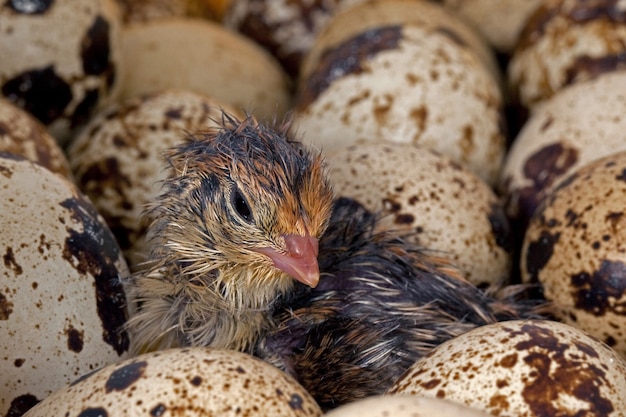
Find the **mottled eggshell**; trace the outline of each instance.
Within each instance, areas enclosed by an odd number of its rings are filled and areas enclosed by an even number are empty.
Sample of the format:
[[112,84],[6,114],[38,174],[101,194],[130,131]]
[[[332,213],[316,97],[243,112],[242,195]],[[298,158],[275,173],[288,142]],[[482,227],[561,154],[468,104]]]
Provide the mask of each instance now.
[[608,0],[580,1],[576,0],[545,0],[529,19],[521,35],[508,67],[508,77],[514,100],[523,108],[531,109],[560,90],[571,84],[596,77],[597,75],[623,66],[626,49],[626,5],[623,1]]
[[133,270],[137,264],[146,260],[145,229],[148,222],[142,220],[145,206],[158,195],[161,181],[166,178],[164,151],[183,141],[186,136],[216,126],[215,120],[221,120],[222,109],[236,115],[235,111],[215,100],[187,90],[167,90],[131,99],[103,110],[95,116],[67,150],[75,180],[83,192],[87,194],[112,229]]
[[123,99],[172,88],[186,89],[204,94],[231,105],[238,110],[247,110],[260,119],[278,119],[291,106],[291,97],[287,77],[279,64],[267,51],[249,39],[208,20],[188,18],[168,18],[130,25],[123,31],[123,55],[128,67],[122,93]]
[[71,1],[50,0],[32,1],[7,0],[0,9],[0,57],[0,83],[2,94],[38,118],[61,144],[66,143],[77,129],[85,123],[97,108],[115,99],[118,93],[123,65],[121,58],[120,31],[121,21],[118,7],[114,0],[95,0],[78,3]]
[[52,171],[69,178],[71,177],[68,161],[63,151],[56,141],[42,124],[29,113],[5,99],[0,98],[0,152],[7,152],[16,154],[39,163]]
[[536,320],[520,320],[491,324],[477,328],[448,341],[434,349],[430,354],[416,362],[394,385],[389,392],[393,394],[415,394],[451,400],[503,417],[585,416],[590,417],[613,417],[622,416],[626,407],[626,362],[615,351],[578,329],[560,322]]
[[562,321],[578,327],[608,344],[626,357],[626,317],[624,309],[626,302],[626,215],[624,204],[626,197],[626,152],[620,152],[589,163],[575,171],[562,181],[544,200],[531,219],[524,238],[521,255],[521,274],[524,281],[541,282],[545,297],[554,303],[557,315]]
[[129,273],[113,236],[95,209],[69,181],[36,163],[11,154],[0,154],[0,252],[4,261],[0,267],[0,390],[0,415],[15,416],[83,374],[126,357],[129,344],[128,334],[121,328],[126,323],[125,295],[120,281]]
[[571,86],[561,91],[536,108],[515,139],[506,157],[498,187],[506,202],[506,210],[509,217],[519,219],[522,224],[526,224],[539,204],[561,179],[592,160],[626,149],[624,134],[626,130],[626,71],[617,71],[592,80]]
[[505,136],[502,129],[502,98],[498,85],[472,51],[458,43],[457,38],[444,31],[407,24],[378,27],[359,34],[328,51],[316,70],[298,92],[299,97],[296,107],[295,122],[304,139],[328,153],[342,147],[371,142],[413,143],[438,152],[466,166],[489,184],[495,183],[505,152]]
[[122,21],[127,24],[177,16],[180,17],[194,17],[207,18],[211,16],[209,6],[207,0],[116,0],[120,6],[122,17]]
[[380,212],[382,216],[378,224],[381,229],[398,230],[407,233],[407,239],[436,252],[440,256],[447,257],[464,272],[468,280],[478,285],[500,282],[509,277],[512,259],[512,238],[508,220],[498,199],[488,184],[464,167],[430,151],[408,144],[369,143],[342,149],[327,156],[329,172],[336,194],[356,199],[371,211]]
[[143,416],[147,417],[183,415],[194,416],[301,417],[322,415],[321,410],[308,393],[292,378],[273,366],[254,357],[236,351],[201,348],[182,348],[147,353],[106,367],[58,391],[29,411],[24,417],[75,416]]
[[468,407],[458,403],[442,399],[411,395],[395,394],[397,395],[377,396],[373,396],[341,406],[325,414],[324,417],[489,417],[490,415],[476,409]]

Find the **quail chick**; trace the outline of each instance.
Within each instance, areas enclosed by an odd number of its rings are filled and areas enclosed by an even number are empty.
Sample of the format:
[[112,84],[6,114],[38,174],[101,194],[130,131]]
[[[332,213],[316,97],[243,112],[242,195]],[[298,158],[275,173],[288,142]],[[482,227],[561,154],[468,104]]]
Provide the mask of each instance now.
[[250,117],[242,121],[224,114],[221,128],[189,136],[183,143],[168,152],[169,174],[160,196],[145,213],[149,220],[150,262],[127,283],[136,310],[128,323],[137,349],[156,349],[177,346],[209,346],[236,349],[261,357],[296,377],[326,410],[357,399],[384,392],[414,361],[442,342],[478,326],[502,320],[539,316],[540,309],[535,302],[519,301],[515,290],[501,290],[497,295],[479,289],[465,281],[455,268],[436,256],[410,244],[391,232],[374,232],[377,217],[352,200],[341,198],[335,199],[324,171],[321,155],[306,149],[303,144],[290,138],[287,126],[264,126]]

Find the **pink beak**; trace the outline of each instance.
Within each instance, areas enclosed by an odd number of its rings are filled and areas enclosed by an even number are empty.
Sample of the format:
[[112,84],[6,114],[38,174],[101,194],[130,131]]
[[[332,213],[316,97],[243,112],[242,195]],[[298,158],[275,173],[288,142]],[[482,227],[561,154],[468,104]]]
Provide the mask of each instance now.
[[275,267],[288,274],[295,279],[313,288],[317,286],[320,276],[319,267],[317,259],[319,249],[318,246],[318,240],[310,235],[302,236],[289,234],[284,236],[287,249],[287,253],[281,253],[271,248],[258,248],[257,251],[269,257],[272,261]]

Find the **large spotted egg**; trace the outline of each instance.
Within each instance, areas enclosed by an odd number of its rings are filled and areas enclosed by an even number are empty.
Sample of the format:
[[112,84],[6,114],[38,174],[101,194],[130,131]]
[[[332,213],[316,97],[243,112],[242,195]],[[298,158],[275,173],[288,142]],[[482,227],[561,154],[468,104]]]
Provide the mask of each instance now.
[[541,282],[546,298],[554,303],[557,317],[565,322],[578,327],[608,344],[626,357],[626,213],[623,208],[626,197],[626,152],[620,152],[586,164],[561,181],[537,209],[527,228],[522,248],[520,267],[523,281]]
[[143,221],[143,213],[147,204],[159,194],[160,183],[166,176],[163,154],[165,150],[183,141],[187,135],[199,132],[216,126],[215,120],[221,120],[221,109],[228,110],[232,115],[237,113],[218,101],[188,90],[167,90],[130,99],[110,106],[95,116],[68,149],[68,157],[79,188],[88,195],[113,231],[132,269],[138,264],[146,260],[145,232],[148,221]]
[[176,415],[233,417],[237,416],[258,417],[316,417],[322,414],[319,407],[308,393],[292,378],[273,366],[259,359],[237,351],[202,348],[173,349],[148,353],[103,368],[56,392],[28,412],[24,417],[75,416],[143,416],[147,417]]
[[626,406],[626,362],[612,349],[577,328],[559,322],[544,320],[516,320],[483,326],[456,337],[435,348],[431,353],[419,360],[394,384],[388,393],[421,395],[458,402],[488,412],[495,416],[524,417],[564,416],[611,417],[623,416]]
[[497,197],[489,185],[465,167],[423,148],[410,144],[369,143],[342,149],[327,156],[329,171],[335,191],[339,195],[355,198],[369,210],[380,213],[379,228],[396,230],[406,235],[408,240],[431,250],[439,256],[446,257],[462,270],[467,278],[477,285],[502,282],[509,277],[512,260],[512,238],[507,217]]
[[37,117],[61,143],[66,143],[75,131],[85,123],[97,108],[115,98],[121,80],[120,28],[121,24],[119,10],[114,0],[95,0],[78,3],[66,0],[48,0],[32,1],[6,0],[0,8],[0,84],[2,94]]
[[129,272],[114,237],[91,203],[67,180],[36,163],[12,154],[0,154],[0,251],[3,261],[0,265],[0,389],[0,415],[19,415],[27,408],[83,374],[125,357],[129,344],[128,334],[122,328],[126,320],[126,301],[121,281]]

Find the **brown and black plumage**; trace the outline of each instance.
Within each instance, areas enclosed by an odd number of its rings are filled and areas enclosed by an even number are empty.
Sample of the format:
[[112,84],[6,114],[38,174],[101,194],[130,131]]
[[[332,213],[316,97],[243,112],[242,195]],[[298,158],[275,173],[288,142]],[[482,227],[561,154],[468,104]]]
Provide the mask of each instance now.
[[377,217],[352,200],[335,198],[325,176],[321,156],[288,137],[287,127],[266,127],[249,118],[241,122],[225,114],[221,129],[192,135],[167,154],[170,172],[162,193],[147,212],[151,250],[149,264],[129,282],[130,294],[138,308],[129,322],[135,345],[144,348],[198,345],[231,348],[254,354],[293,374],[311,393],[325,410],[359,398],[384,392],[414,361],[439,344],[474,327],[503,320],[535,316],[535,304],[517,301],[504,290],[498,295],[483,291],[466,282],[452,266],[390,232],[374,232]]

